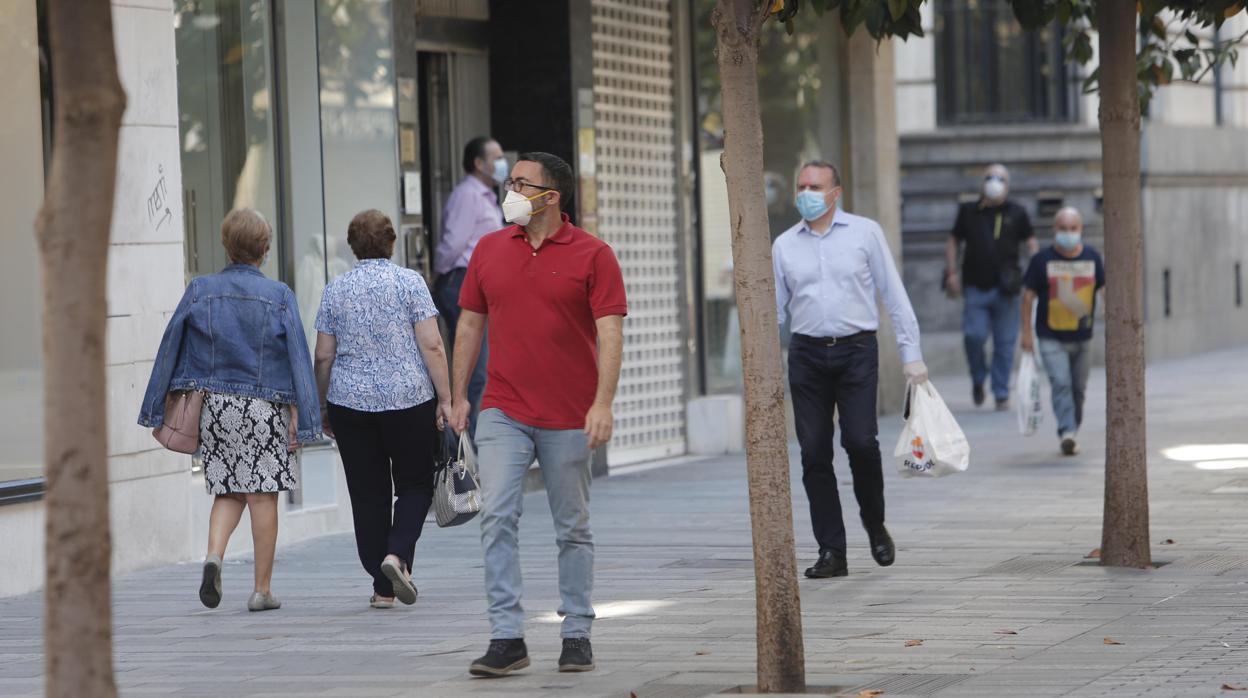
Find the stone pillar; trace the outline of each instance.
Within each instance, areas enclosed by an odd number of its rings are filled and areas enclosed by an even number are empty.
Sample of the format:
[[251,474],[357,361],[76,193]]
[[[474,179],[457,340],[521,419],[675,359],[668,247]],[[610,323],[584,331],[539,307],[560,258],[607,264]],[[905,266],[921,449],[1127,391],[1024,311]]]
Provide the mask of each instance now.
[[[901,266],[901,210],[899,148],[897,128],[894,48],[890,40],[879,44],[863,30],[846,39],[838,18],[833,17],[821,27],[819,60],[822,84],[819,98],[820,138],[825,157],[839,166],[845,189],[842,206],[847,211],[874,219],[880,223],[899,270]],[[881,307],[879,407],[881,413],[896,412],[903,406],[905,386],[891,320]]]
[[[889,40],[879,44],[864,31],[859,31],[847,41],[846,86],[850,98],[847,102],[849,154],[846,178],[850,186],[852,211],[877,220],[881,225],[898,269],[902,268],[901,247],[901,211],[899,145],[897,129],[894,48]],[[895,337],[888,314],[881,309],[879,407],[881,413],[898,411],[903,406],[905,389]]]

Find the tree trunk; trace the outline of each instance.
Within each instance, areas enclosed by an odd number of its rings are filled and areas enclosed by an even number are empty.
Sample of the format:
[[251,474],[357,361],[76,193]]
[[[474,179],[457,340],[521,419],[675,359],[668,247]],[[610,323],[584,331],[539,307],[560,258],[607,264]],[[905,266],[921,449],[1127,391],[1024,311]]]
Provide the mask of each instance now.
[[726,176],[734,263],[734,284],[739,311],[746,412],[746,447],[756,584],[758,688],[764,692],[800,692],[805,690],[804,658],[799,591],[797,584],[783,380],[770,240],[763,181],[763,144],[757,85],[758,32],[765,16],[755,0],[719,0],[713,15],[717,38],[716,54],[720,73],[725,131],[725,145],[721,163]]
[[36,226],[42,264],[45,455],[46,469],[46,566],[44,623],[47,697],[116,696],[112,662],[105,354],[106,272],[120,125],[126,100],[116,70],[110,0],[48,0],[48,15],[54,106],[53,151],[45,198]]
[[1100,128],[1102,143],[1106,277],[1106,316],[1107,433],[1101,565],[1145,567],[1150,565],[1145,396],[1145,344],[1143,329],[1143,255],[1141,230],[1140,115],[1136,68],[1137,0],[1099,0],[1098,5],[1100,64]]

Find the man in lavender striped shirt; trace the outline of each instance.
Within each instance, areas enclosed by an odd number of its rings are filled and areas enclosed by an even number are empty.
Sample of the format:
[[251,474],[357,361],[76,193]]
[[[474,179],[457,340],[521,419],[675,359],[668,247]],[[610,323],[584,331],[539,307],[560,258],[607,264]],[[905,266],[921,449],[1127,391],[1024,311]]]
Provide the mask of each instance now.
[[[465,146],[462,163],[466,176],[453,190],[445,205],[443,229],[435,253],[434,270],[438,275],[433,294],[438,310],[445,320],[449,329],[448,354],[453,355],[453,344],[460,311],[459,296],[469,262],[479,240],[484,235],[504,227],[496,189],[509,174],[508,163],[498,142],[488,137],[480,136],[469,141]],[[470,419],[470,433],[475,433],[476,419],[486,380],[487,351],[484,344],[471,377],[468,392],[469,400],[473,407]]]

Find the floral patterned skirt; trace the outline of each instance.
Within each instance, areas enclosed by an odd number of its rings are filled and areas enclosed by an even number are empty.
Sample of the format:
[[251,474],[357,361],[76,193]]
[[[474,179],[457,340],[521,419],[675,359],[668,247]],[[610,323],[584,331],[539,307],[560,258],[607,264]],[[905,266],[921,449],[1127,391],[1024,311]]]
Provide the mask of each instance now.
[[241,493],[268,493],[293,489],[297,485],[292,466],[292,454],[287,450],[290,413],[289,407],[262,399],[208,392],[205,397],[201,414],[200,437],[200,450],[208,493],[214,495]]

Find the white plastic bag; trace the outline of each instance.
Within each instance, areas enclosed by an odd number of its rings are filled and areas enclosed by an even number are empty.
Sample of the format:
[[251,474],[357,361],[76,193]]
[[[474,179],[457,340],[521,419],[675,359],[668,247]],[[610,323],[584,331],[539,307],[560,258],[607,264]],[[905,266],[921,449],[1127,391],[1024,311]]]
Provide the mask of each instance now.
[[1022,436],[1030,436],[1036,432],[1043,418],[1043,408],[1041,392],[1041,382],[1036,360],[1033,352],[1023,351],[1018,372],[1016,385],[1017,397],[1017,411],[1019,431]]
[[909,409],[906,423],[896,446],[894,454],[898,459],[898,469],[903,477],[939,477],[968,470],[969,462],[969,445],[962,430],[930,381],[926,381],[908,388],[907,404]]

